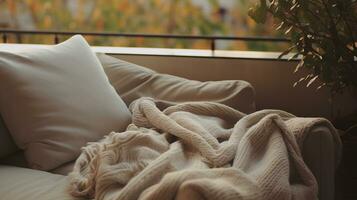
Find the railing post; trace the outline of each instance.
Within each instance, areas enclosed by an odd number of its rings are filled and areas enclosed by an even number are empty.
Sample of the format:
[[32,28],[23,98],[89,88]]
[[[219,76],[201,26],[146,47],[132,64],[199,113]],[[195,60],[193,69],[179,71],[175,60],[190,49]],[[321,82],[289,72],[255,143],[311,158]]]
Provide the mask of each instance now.
[[16,34],[16,42],[21,44],[22,43],[22,39],[21,34]]
[[59,43],[59,38],[57,34],[55,34],[54,37],[54,43],[57,44]]
[[3,43],[7,43],[7,34],[4,32],[2,36]]
[[215,48],[215,39],[212,39],[211,42],[211,48],[212,56],[214,56]]

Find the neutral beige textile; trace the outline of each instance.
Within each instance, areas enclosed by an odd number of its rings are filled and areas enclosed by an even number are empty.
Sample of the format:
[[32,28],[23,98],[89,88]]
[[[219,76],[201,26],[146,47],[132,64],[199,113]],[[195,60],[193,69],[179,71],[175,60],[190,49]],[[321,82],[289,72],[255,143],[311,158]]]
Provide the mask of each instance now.
[[18,150],[18,151],[12,154],[2,158],[1,160],[0,158],[0,165],[9,165],[14,166],[27,168],[29,167],[27,162],[23,151]]
[[[7,165],[19,167],[27,168],[29,167],[25,158],[24,153],[23,151],[19,151],[14,154],[12,154],[1,159],[0,160],[0,165]],[[64,175],[68,175],[73,169],[74,164],[75,160],[71,161],[73,162],[66,163],[50,171],[52,173]]]
[[25,50],[21,52],[0,52],[0,112],[9,131],[18,147],[25,150],[25,155],[30,167],[43,170],[53,169],[78,157],[80,153],[80,148],[90,141],[96,141],[112,131],[123,131],[130,122],[130,112],[124,103],[109,82],[99,61],[82,36],[75,36],[58,45],[47,47]]
[[73,169],[75,162],[75,161],[71,162],[70,162],[62,165],[57,168],[54,169],[50,171],[51,173],[64,175],[68,175]]
[[316,124],[309,132],[308,136],[304,139],[304,143],[302,146],[302,154],[305,162],[316,178],[318,182],[319,186],[319,200],[335,200],[335,173],[339,164],[341,157],[342,147],[340,141],[333,137],[333,130],[323,124]]
[[[128,105],[134,100],[143,96],[153,97],[157,99],[160,99],[172,104],[189,101],[208,101],[219,102],[248,113],[255,111],[254,90],[251,85],[244,81],[239,80],[211,81],[205,82],[195,81],[164,74],[161,74],[147,68],[143,67],[103,54],[96,54],[102,64],[107,75],[114,86],[123,99]],[[19,150],[13,143],[5,125],[2,121],[0,116],[0,158],[14,153]]]
[[13,140],[11,136],[0,115],[0,159],[16,152],[18,149]]
[[[134,100],[140,97],[145,96],[153,97],[157,99],[160,99],[172,104],[189,101],[208,101],[219,102],[247,113],[255,111],[254,90],[251,85],[244,81],[238,80],[212,81],[204,82],[189,80],[165,74],[161,74],[147,68],[123,61],[119,59],[103,54],[97,54],[98,57],[105,70],[106,74],[116,89],[123,99],[128,105]],[[9,134],[5,125],[2,121],[0,115],[0,159],[14,153],[19,150],[13,142]]]
[[166,74],[161,74],[147,68],[139,66],[135,64],[126,62],[122,60],[103,54],[97,54],[111,83],[128,106],[132,101],[141,97],[150,97],[173,104],[191,101],[206,101],[222,103],[245,113],[250,113],[255,111],[255,92],[253,87],[248,82],[240,80],[209,81],[203,82],[192,80]]
[[52,174],[47,172],[29,169],[10,166],[0,165],[0,199],[3,200],[72,200],[77,199],[68,194],[67,189],[68,180],[66,176]]
[[[72,196],[93,197],[97,199],[268,199],[317,199],[317,184],[314,177],[303,161],[298,144],[302,144],[310,128],[317,124],[323,125],[334,130],[330,123],[324,119],[308,119],[309,123],[283,111],[264,110],[248,115],[242,113],[221,104],[205,102],[187,103],[169,107],[164,102],[156,102],[149,98],[141,98],[131,105],[133,124],[129,126],[127,131],[122,133],[112,133],[100,142],[92,143],[84,148],[74,167],[74,171],[70,175],[70,189]],[[333,131],[334,138],[339,141],[335,131]]]

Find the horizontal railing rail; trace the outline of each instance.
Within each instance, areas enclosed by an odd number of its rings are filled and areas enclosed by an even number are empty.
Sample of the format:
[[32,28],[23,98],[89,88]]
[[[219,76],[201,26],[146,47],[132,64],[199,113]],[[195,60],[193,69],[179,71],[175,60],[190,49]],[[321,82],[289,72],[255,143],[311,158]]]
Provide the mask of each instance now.
[[111,37],[141,38],[148,38],[171,39],[196,40],[206,40],[210,42],[210,48],[213,52],[216,48],[215,46],[216,40],[229,40],[251,42],[280,42],[289,43],[291,40],[287,38],[272,37],[254,36],[246,36],[242,37],[232,36],[207,36],[185,35],[163,34],[146,34],[126,33],[104,32],[98,32],[76,31],[65,31],[43,30],[28,30],[6,29],[0,29],[0,34],[2,35],[2,39],[3,43],[8,43],[8,35],[15,35],[18,43],[21,43],[21,35],[51,35],[55,38],[53,40],[55,44],[60,42],[60,36],[69,36],[79,34],[86,36]]

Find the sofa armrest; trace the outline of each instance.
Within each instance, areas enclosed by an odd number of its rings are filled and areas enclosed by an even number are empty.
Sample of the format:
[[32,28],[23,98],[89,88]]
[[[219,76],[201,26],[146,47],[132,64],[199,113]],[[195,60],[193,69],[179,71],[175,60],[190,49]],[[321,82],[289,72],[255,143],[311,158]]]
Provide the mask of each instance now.
[[315,127],[311,129],[309,133],[304,140],[302,150],[302,155],[305,162],[311,171],[314,175],[318,183],[319,193],[319,200],[334,200],[335,184],[335,172],[341,156],[340,155],[341,151],[339,143],[335,141],[334,134],[329,127],[321,125]]

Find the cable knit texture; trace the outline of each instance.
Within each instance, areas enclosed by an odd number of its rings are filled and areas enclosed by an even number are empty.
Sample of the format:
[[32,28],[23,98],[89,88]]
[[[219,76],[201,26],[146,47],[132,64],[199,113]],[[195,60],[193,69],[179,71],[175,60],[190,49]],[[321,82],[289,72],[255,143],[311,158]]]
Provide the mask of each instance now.
[[77,160],[73,171],[70,175],[70,192],[73,196],[108,200],[115,199],[150,199],[154,200],[161,199],[233,199],[253,200],[258,199],[276,200],[283,199],[317,199],[317,183],[314,177],[303,161],[299,146],[309,128],[305,125],[312,126],[316,123],[324,123],[331,128],[331,124],[327,120],[318,118],[303,120],[283,111],[266,110],[247,115],[222,104],[207,102],[192,102],[169,106],[163,102],[159,102],[149,98],[140,98],[132,103],[130,107],[132,114],[132,124],[128,126],[127,131],[120,133],[112,133],[99,142],[91,143],[82,149],[82,153]]

